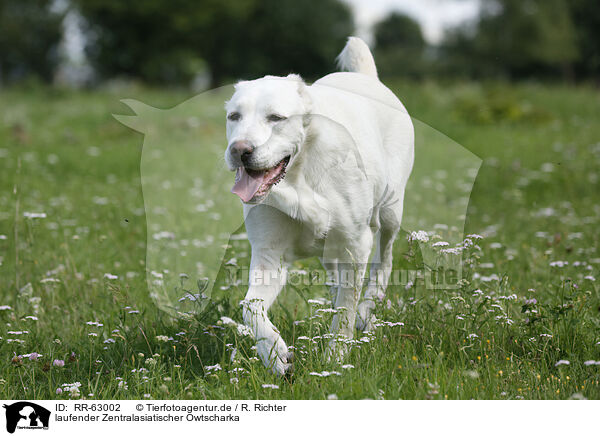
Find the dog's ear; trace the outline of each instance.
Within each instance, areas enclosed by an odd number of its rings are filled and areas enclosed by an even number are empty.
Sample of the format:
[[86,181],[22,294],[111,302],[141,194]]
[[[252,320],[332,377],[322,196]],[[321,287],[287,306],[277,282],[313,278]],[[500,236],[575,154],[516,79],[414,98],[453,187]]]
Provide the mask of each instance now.
[[304,107],[303,116],[304,114],[304,125],[308,124],[309,119],[308,119],[311,112],[311,108],[312,104],[310,96],[308,92],[306,83],[302,79],[299,75],[295,74],[288,74],[287,79],[299,82],[297,90],[302,100]]

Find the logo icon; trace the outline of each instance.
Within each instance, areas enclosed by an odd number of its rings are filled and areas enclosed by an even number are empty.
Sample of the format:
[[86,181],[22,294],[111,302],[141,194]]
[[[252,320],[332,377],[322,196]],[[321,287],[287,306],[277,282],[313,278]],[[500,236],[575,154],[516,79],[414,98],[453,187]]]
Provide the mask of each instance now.
[[10,405],[2,405],[6,410],[6,428],[9,433],[14,433],[16,428],[23,429],[48,429],[50,416],[51,412],[45,408],[31,402],[21,401],[23,402],[17,402]]

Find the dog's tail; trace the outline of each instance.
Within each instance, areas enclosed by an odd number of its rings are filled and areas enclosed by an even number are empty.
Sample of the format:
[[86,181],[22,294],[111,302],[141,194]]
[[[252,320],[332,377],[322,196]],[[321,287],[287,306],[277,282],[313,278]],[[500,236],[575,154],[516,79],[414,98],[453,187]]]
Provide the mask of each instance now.
[[337,63],[340,70],[360,73],[372,76],[376,78],[378,77],[375,62],[370,50],[365,42],[361,39],[357,37],[349,37],[347,42],[344,48],[337,58]]

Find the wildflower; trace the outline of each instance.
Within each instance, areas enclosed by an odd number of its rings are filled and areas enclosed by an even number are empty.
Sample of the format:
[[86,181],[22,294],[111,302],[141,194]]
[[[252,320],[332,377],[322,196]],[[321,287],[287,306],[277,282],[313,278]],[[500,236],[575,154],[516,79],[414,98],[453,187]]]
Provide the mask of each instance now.
[[585,366],[596,365],[600,365],[600,361],[588,360],[589,361],[585,361],[584,364]]
[[327,396],[327,400],[338,400],[338,396],[335,394],[330,394]]
[[38,352],[34,352],[32,353],[26,354],[21,357],[26,357],[33,361],[36,361],[39,357],[43,357],[43,355],[36,353]]
[[350,364],[344,364],[343,366],[342,364],[342,369],[351,369],[355,368],[354,365]]
[[102,323],[95,321],[90,321],[86,322],[86,324],[91,326],[94,325],[92,326],[102,327],[103,325]]
[[149,366],[154,366],[157,362],[154,358],[150,357],[152,358],[146,358],[145,360],[145,364]]
[[474,239],[481,239],[485,238],[481,235],[477,234],[470,234],[466,236],[467,238]]
[[474,333],[472,333],[468,335],[467,338],[470,339],[478,338],[478,335]]
[[104,343],[114,343],[117,341],[113,340],[115,339],[109,338],[105,340]]
[[12,310],[12,307],[7,305],[4,305],[0,306],[0,311]]
[[222,370],[222,367],[217,362],[217,364],[210,366],[205,366],[204,368],[207,374],[209,374],[214,371],[218,371]]
[[556,362],[555,367],[557,367],[561,365],[570,365],[570,361],[566,360],[558,360],[560,361]]
[[566,261],[554,261],[549,263],[550,266],[555,267],[561,268],[568,265],[568,262]]
[[124,390],[128,390],[128,386],[126,381],[121,380],[118,384],[118,389]]
[[319,377],[328,377],[332,375],[336,375],[340,376],[342,375],[340,372],[336,371],[322,371],[321,373],[315,372],[310,372],[310,376],[311,375]]
[[109,280],[117,280],[118,278],[118,276],[110,273],[105,273],[103,277]]
[[274,384],[262,384],[262,388],[267,389],[279,389],[279,386]]
[[410,241],[428,242],[429,238],[428,233],[422,230],[418,230],[420,231],[412,231],[410,235],[409,234],[407,239]]
[[32,219],[41,218],[45,218],[47,217],[46,213],[41,212],[41,213],[28,212],[24,212],[23,215],[26,218]]
[[63,391],[60,387],[56,389],[56,394],[59,395],[63,393]]
[[169,337],[164,335],[157,335],[156,338],[159,342],[167,342],[169,341]]

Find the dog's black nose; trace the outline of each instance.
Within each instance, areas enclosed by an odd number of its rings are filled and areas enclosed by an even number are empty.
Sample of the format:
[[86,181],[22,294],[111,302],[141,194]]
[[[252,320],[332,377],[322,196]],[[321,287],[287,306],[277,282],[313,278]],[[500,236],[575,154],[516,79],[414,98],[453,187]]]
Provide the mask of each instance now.
[[241,140],[235,142],[231,144],[230,149],[231,154],[235,157],[238,157],[241,161],[245,163],[245,162],[250,156],[254,149],[250,142],[245,140]]

